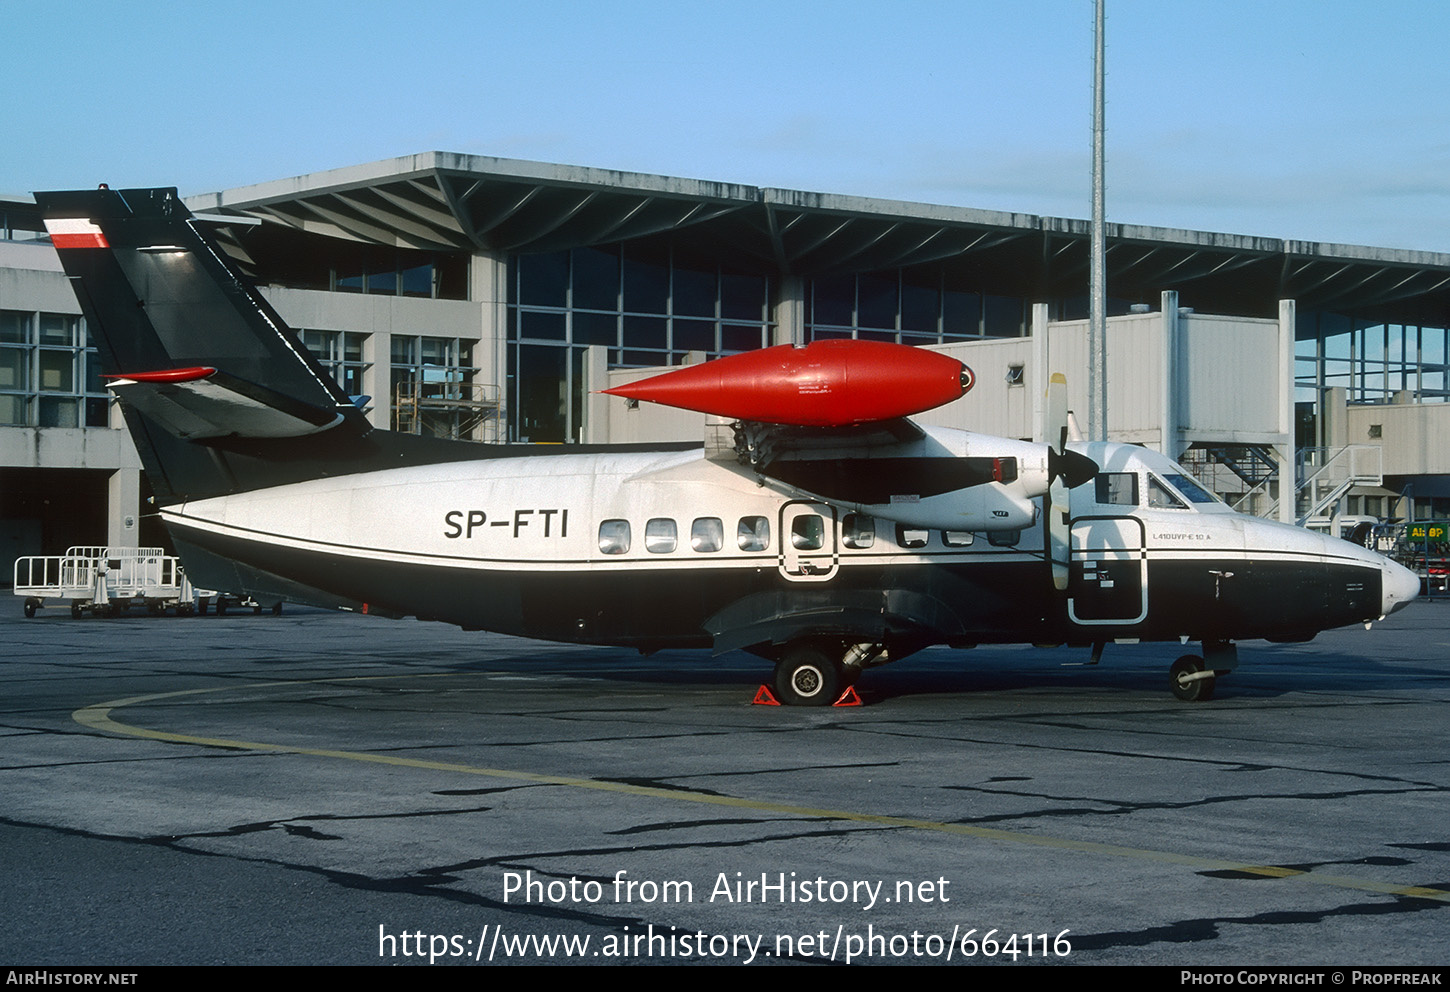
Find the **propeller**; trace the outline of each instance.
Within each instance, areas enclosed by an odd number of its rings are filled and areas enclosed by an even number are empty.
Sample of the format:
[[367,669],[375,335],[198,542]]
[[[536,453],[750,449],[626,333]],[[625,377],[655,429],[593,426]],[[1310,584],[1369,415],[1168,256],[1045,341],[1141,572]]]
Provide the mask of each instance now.
[[1069,581],[1070,543],[1070,490],[1091,480],[1099,470],[1098,464],[1086,456],[1067,449],[1068,434],[1067,381],[1063,373],[1051,373],[1047,392],[1048,464],[1049,483],[1044,506],[1044,544],[1051,567],[1053,584],[1057,591],[1066,591]]

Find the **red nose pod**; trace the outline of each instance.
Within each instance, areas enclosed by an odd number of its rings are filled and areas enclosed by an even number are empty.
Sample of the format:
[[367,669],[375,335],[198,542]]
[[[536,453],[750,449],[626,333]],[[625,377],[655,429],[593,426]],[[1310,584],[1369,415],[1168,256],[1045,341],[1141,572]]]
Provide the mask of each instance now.
[[612,395],[743,420],[813,427],[835,427],[893,419],[937,407],[960,397],[973,385],[973,374],[963,363],[940,353],[892,343],[858,340],[827,340],[800,347],[785,345],[729,356],[699,365],[685,367],[605,391]]

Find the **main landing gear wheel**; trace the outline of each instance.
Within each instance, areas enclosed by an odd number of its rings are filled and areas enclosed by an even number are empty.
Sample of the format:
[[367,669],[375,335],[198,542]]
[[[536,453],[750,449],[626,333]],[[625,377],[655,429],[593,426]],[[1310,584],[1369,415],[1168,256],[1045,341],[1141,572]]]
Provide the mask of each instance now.
[[1196,655],[1185,655],[1174,662],[1170,669],[1170,683],[1175,698],[1187,702],[1206,702],[1213,698],[1216,680],[1214,672],[1206,672],[1204,660]]
[[776,694],[781,703],[788,705],[819,706],[831,706],[841,694],[844,681],[841,664],[822,649],[814,646],[797,646],[789,649],[777,664],[774,678]]

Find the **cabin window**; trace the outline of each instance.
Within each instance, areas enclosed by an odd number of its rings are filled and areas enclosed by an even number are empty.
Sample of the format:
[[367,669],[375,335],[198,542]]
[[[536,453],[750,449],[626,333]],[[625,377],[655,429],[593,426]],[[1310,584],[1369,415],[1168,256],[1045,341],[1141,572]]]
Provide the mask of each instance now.
[[1136,473],[1101,473],[1096,476],[1096,502],[1100,505],[1114,505],[1137,506],[1139,501],[1138,496],[1138,478]]
[[1014,530],[991,531],[987,533],[989,543],[996,547],[1013,547],[1021,541],[1022,533],[1021,529],[1013,529]]
[[848,549],[864,549],[869,548],[874,544],[875,533],[874,518],[868,515],[855,513],[848,513],[844,516],[842,525],[843,543]]
[[1213,503],[1220,502],[1217,496],[1207,490],[1192,477],[1182,474],[1169,474],[1164,477],[1180,493],[1193,503]]
[[1148,505],[1153,508],[1187,509],[1186,504],[1177,496],[1160,480],[1151,473],[1148,477]]
[[631,533],[629,521],[620,519],[610,519],[602,522],[599,529],[599,547],[601,552],[608,555],[623,555],[629,552],[631,544]]
[[825,536],[825,518],[812,513],[794,517],[791,527],[791,543],[796,550],[805,551],[819,550],[823,547]]
[[737,531],[737,541],[739,548],[743,551],[763,551],[768,548],[770,541],[770,527],[768,519],[763,516],[748,516],[740,518]]
[[929,533],[926,529],[909,527],[903,524],[896,524],[896,542],[902,549],[913,549],[925,547],[929,540]]
[[723,522],[719,517],[696,518],[691,525],[691,546],[694,551],[704,553],[718,552],[723,546]]
[[942,537],[944,545],[948,547],[966,547],[972,545],[974,538],[973,534],[968,531],[942,531]]
[[676,522],[670,518],[652,518],[647,522],[645,538],[647,551],[654,554],[671,553],[677,548],[677,531]]

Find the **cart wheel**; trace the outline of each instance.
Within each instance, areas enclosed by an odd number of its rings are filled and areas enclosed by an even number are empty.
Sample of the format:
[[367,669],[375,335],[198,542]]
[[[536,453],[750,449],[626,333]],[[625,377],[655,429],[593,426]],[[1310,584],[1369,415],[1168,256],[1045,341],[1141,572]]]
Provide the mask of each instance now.
[[36,614],[37,610],[40,605],[40,600],[33,598],[26,598],[23,605],[24,615],[27,618],[33,618]]
[[70,608],[71,615],[73,619],[78,619],[82,618],[84,611],[80,601],[72,601]]

